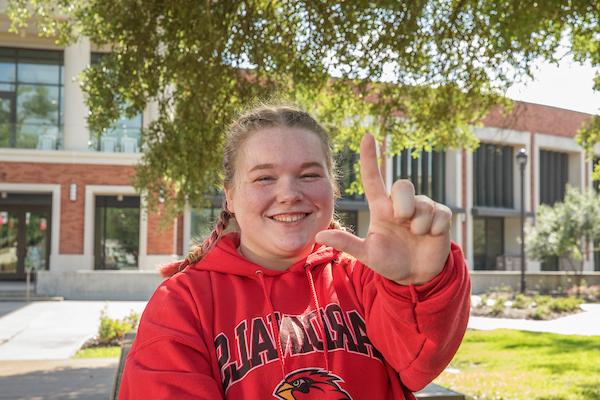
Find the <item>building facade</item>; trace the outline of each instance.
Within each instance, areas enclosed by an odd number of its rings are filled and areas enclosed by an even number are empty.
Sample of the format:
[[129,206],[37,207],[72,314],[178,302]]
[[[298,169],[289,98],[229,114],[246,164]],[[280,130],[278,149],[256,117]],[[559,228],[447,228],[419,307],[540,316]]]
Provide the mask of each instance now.
[[[141,155],[141,133],[158,112],[151,106],[135,118],[120,118],[112,128],[99,135],[91,134],[86,124],[87,111],[77,78],[78,74],[103,55],[86,38],[66,48],[60,48],[30,32],[19,36],[8,33],[8,20],[0,17],[0,280],[25,280],[26,271],[36,271],[37,292],[75,298],[139,299],[148,297],[160,280],[156,272],[157,265],[182,257],[193,242],[211,230],[219,208],[187,209],[171,223],[159,227],[160,214],[145,212],[143,193],[136,193],[131,182]],[[519,269],[521,191],[520,170],[515,155],[524,147],[529,156],[525,169],[525,209],[530,224],[539,204],[550,204],[563,199],[566,184],[583,189],[599,185],[591,180],[592,165],[574,140],[575,133],[590,115],[556,108],[527,103],[517,103],[508,117],[494,111],[474,131],[482,143],[476,151],[452,150],[422,153],[415,159],[408,150],[399,155],[385,158],[382,169],[388,188],[396,178],[412,179],[417,191],[449,206],[453,209],[452,238],[462,246],[474,276],[493,273],[497,276]],[[360,236],[366,234],[369,216],[367,204],[363,196],[344,195],[337,203],[337,215]],[[543,263],[527,260],[528,273],[559,272],[567,268],[562,260],[548,260]],[[356,154],[346,153],[339,158],[343,187],[354,179],[352,166],[357,160]],[[592,245],[584,263],[586,272],[600,271],[600,258]]]

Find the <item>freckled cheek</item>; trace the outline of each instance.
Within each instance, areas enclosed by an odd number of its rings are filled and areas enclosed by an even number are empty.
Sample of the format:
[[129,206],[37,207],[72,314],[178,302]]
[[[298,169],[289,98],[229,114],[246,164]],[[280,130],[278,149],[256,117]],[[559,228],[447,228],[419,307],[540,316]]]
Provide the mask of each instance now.
[[321,207],[332,207],[333,203],[333,190],[329,184],[323,184],[319,185],[308,185],[302,189],[305,196],[313,202]]
[[256,188],[249,188],[239,192],[239,197],[241,200],[245,211],[255,213],[261,213],[272,204],[273,199],[273,195],[267,188],[263,187],[258,187]]

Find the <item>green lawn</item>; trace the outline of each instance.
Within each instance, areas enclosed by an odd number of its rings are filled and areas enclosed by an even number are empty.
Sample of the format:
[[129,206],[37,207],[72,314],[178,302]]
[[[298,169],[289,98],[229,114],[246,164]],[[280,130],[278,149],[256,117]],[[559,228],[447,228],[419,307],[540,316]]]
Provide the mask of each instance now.
[[95,347],[87,348],[78,352],[74,356],[74,358],[118,358],[120,355],[120,350],[121,350],[120,346],[111,346],[109,347]]
[[495,330],[493,331],[468,331],[462,344],[450,367],[454,368],[444,372],[435,382],[465,394],[472,400],[585,400],[600,399],[600,336],[589,337],[526,332],[510,330]]

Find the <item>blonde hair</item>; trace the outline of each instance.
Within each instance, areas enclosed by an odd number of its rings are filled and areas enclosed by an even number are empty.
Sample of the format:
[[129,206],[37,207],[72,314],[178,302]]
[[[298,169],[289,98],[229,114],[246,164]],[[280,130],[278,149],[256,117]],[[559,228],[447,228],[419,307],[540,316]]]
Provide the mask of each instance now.
[[[225,188],[232,188],[234,180],[236,164],[239,153],[246,139],[252,134],[262,129],[272,127],[291,127],[304,129],[316,134],[321,143],[325,157],[328,170],[335,196],[339,196],[339,189],[336,178],[337,174],[328,133],[310,114],[296,106],[285,104],[274,105],[262,104],[243,113],[229,126],[224,147],[223,167],[224,175],[223,184]],[[226,230],[233,215],[228,210],[225,198],[222,209],[213,229],[203,242],[193,247],[184,260],[165,265],[159,270],[163,276],[167,277],[198,261],[213,248]],[[329,228],[334,229],[344,229],[337,220],[332,219]]]

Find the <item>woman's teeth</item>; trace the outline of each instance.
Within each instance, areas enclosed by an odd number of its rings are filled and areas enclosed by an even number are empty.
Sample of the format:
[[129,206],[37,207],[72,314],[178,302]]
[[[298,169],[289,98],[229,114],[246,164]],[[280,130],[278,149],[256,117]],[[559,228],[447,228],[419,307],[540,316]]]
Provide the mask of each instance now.
[[280,222],[295,222],[304,218],[307,214],[295,214],[291,215],[277,215],[270,217],[273,219]]

